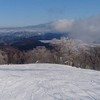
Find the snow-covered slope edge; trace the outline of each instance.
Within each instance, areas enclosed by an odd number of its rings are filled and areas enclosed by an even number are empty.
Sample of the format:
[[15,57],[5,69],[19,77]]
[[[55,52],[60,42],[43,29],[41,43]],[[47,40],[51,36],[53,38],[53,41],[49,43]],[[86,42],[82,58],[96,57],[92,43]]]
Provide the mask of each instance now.
[[65,65],[49,64],[27,64],[25,65],[0,65],[0,100],[99,100],[100,98],[100,72],[98,71],[82,69],[77,68]]

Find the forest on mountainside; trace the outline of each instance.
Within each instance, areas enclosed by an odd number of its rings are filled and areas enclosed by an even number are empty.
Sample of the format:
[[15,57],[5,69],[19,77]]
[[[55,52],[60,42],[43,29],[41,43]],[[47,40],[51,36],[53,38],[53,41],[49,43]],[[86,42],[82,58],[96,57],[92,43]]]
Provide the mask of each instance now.
[[52,40],[53,41],[49,44],[52,46],[52,49],[50,49],[44,46],[38,46],[30,50],[24,51],[24,50],[22,51],[16,48],[10,46],[4,47],[0,47],[0,64],[20,64],[37,63],[47,63],[64,64],[69,65],[77,67],[89,69],[100,70],[100,46],[92,46],[80,44],[80,43],[72,39],[63,39],[63,38],[59,40],[56,39]]

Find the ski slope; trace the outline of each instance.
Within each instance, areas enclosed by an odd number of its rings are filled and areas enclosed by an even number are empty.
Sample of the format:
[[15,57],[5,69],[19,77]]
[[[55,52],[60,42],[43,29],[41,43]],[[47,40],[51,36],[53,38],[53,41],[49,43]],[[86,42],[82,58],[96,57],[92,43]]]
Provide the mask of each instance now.
[[77,68],[65,65],[49,64],[28,64],[24,65],[0,65],[0,100],[100,100],[100,72],[98,71],[89,70]]

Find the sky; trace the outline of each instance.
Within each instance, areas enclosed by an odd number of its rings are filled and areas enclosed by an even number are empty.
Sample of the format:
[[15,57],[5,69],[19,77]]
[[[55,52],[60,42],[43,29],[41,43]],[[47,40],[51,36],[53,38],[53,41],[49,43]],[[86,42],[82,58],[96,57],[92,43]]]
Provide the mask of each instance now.
[[92,16],[100,15],[100,0],[0,0],[0,26],[6,26],[4,27],[15,26],[20,26],[35,25],[48,22],[51,21],[62,19],[75,19],[86,18]]

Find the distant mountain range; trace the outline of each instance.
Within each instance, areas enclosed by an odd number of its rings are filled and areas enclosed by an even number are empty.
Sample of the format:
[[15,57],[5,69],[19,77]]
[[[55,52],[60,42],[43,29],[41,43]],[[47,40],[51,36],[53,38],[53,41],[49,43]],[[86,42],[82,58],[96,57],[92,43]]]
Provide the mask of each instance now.
[[17,47],[17,48],[22,50],[25,49],[25,50],[28,49],[32,49],[33,47],[40,46],[45,46],[50,48],[50,47],[47,43],[43,43],[40,41],[38,40],[50,40],[56,38],[56,39],[60,39],[62,37],[69,37],[69,33],[67,32],[63,32],[62,30],[62,32],[58,30],[54,27],[54,22],[49,22],[51,23],[42,24],[33,26],[17,27],[1,28],[0,29],[0,46],[9,46],[7,45],[12,46]]
[[[90,35],[90,38],[88,33],[88,37],[83,34],[82,35],[80,29],[76,29],[79,28],[75,26],[77,26],[75,22],[72,20],[68,21],[70,20],[59,20],[57,21],[51,22],[43,24],[30,26],[20,27],[14,27],[4,28],[0,28],[0,46],[4,45],[15,46],[15,47],[17,46],[18,48],[22,46],[23,44],[24,46],[20,49],[24,48],[29,45],[30,48],[35,47],[37,46],[35,44],[41,45],[45,45],[45,44],[40,41],[41,40],[50,40],[55,38],[60,39],[62,37],[66,37],[78,39],[77,38],[81,40],[81,39],[83,40],[87,39],[86,40],[92,40],[93,38],[93,37],[92,35],[92,39],[90,39],[91,37]],[[93,42],[100,43],[99,37],[95,36],[96,37],[93,41]],[[76,34],[80,32],[80,35]],[[74,31],[75,29],[75,33]],[[80,31],[77,31],[78,30]],[[32,42],[29,42],[30,41]],[[35,45],[32,45],[33,44]],[[47,46],[47,43],[46,45]],[[30,46],[31,45],[33,46]]]
[[18,27],[3,28],[0,28],[0,43],[4,43],[6,44],[10,43],[9,44],[17,42],[23,39],[32,37],[39,40],[43,40],[57,38],[61,38],[63,36],[68,36],[69,33],[67,32],[62,32],[58,30],[54,27],[54,22],[50,22],[50,23],[43,24],[32,26]]

